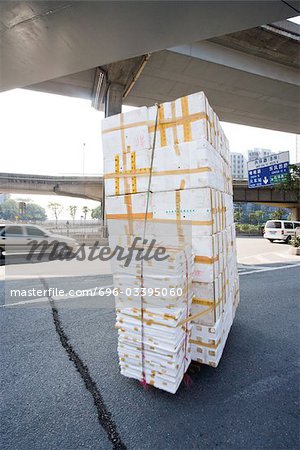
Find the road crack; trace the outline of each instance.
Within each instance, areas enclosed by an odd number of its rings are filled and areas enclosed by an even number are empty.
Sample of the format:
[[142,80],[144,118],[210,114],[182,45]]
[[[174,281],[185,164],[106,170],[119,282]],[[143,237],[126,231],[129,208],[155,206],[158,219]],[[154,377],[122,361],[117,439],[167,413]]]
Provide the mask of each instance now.
[[[51,308],[54,325],[61,343],[67,354],[70,361],[72,361],[81,377],[87,390],[92,396],[97,411],[98,421],[101,426],[105,431],[115,450],[126,450],[126,446],[122,441],[111,415],[106,406],[102,396],[95,382],[90,374],[88,367],[81,359],[71,344],[68,337],[64,331],[59,315],[58,310],[52,297],[48,295],[49,303]],[[48,290],[48,286],[44,279],[40,279],[42,283]]]

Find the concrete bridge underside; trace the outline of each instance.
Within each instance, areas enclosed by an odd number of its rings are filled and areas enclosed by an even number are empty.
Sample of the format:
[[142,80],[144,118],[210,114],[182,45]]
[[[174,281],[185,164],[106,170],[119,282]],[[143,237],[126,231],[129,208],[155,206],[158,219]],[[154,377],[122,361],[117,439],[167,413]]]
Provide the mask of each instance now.
[[203,90],[220,119],[224,121],[295,133],[299,130],[300,110],[299,52],[300,34],[300,26],[288,21],[241,31],[190,44],[170,48],[146,55],[112,63],[63,77],[28,86],[29,89],[90,99],[96,108],[105,109],[104,98],[96,98],[100,91],[110,90],[113,105],[107,113],[108,115],[120,112],[122,104],[137,106],[149,106]]
[[[0,173],[0,193],[22,193],[46,195],[56,195],[83,198],[101,202],[103,193],[103,177],[85,177],[83,176],[63,177],[17,174],[10,174]],[[266,187],[249,189],[246,180],[233,180],[233,194],[234,202],[249,202],[265,204],[272,206],[284,207],[292,209],[292,215],[295,220],[300,220],[300,192],[278,190],[273,187]]]
[[54,195],[74,197],[98,201],[101,201],[103,190],[103,177],[69,176],[50,176],[38,175],[16,174],[6,174],[0,173],[0,193],[25,193],[35,195]]
[[205,91],[213,108],[221,119],[230,122],[290,132],[298,132],[299,115],[299,26],[283,19],[297,15],[297,1],[262,0],[258,2],[245,0],[234,0],[189,2],[179,1],[131,2],[74,2],[66,1],[0,2],[0,51],[2,63],[0,82],[0,91],[21,87],[47,92],[91,99],[94,106],[109,115],[120,112],[122,104],[141,106],[170,100],[201,90]]
[[125,1],[55,1],[14,1],[0,2],[0,30],[1,34],[0,51],[2,62],[0,84],[0,91],[27,86],[76,73],[93,68],[175,46],[215,37],[286,19],[297,15],[298,1],[260,0],[259,4],[252,0],[225,0],[184,2],[186,1],[149,1],[145,2]]

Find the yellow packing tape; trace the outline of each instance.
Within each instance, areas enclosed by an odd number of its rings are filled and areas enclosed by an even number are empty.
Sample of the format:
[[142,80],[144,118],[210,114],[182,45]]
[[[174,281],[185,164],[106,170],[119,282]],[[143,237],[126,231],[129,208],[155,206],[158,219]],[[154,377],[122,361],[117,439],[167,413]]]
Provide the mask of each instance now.
[[198,346],[202,346],[208,348],[217,349],[220,344],[221,340],[220,338],[217,342],[218,343],[207,343],[197,340],[195,340],[191,339],[190,342],[192,344],[194,344]]
[[[208,172],[212,172],[212,168],[207,166],[203,167],[190,169],[180,169],[168,170],[157,172],[153,171],[152,176],[178,175],[192,174]],[[109,173],[105,174],[104,177],[105,179],[124,178],[132,178],[132,176],[137,176],[135,177],[144,176],[150,173],[150,168],[140,168],[142,169],[129,170],[121,172]]]
[[213,263],[218,261],[219,259],[219,255],[215,256],[217,257],[198,256],[196,255],[194,258],[194,262],[197,263],[209,264],[213,264]]

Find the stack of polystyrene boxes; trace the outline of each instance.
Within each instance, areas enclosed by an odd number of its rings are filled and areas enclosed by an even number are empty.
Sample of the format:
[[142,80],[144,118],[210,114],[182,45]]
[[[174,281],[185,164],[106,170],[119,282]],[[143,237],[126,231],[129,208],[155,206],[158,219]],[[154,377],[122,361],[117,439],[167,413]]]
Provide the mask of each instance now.
[[[162,105],[149,108],[144,107],[105,119],[102,126],[107,218],[111,247],[115,246],[118,239],[130,245],[134,236],[142,236],[146,233],[147,240],[154,238],[167,248],[178,248],[179,252],[191,243],[194,256],[194,270],[192,288],[194,294],[190,320],[192,324],[191,339],[192,359],[215,367],[219,362],[239,299],[233,216],[232,183],[230,172],[228,142],[216,116],[203,93],[198,93]],[[148,192],[150,171],[151,184]],[[116,275],[115,284],[120,284]],[[154,134],[156,143],[153,151]],[[120,307],[117,314],[122,314]]]
[[[155,288],[162,292],[171,293],[175,295],[162,295],[154,296],[147,294],[143,297],[142,307],[140,295],[136,295],[139,291],[141,284],[141,267],[139,262],[133,260],[129,268],[124,267],[123,261],[114,261],[114,282],[120,292],[116,298],[117,326],[119,335],[118,344],[118,349],[121,371],[123,375],[141,380],[144,376],[146,383],[170,392],[175,393],[191,361],[191,347],[190,343],[191,331],[191,324],[188,320],[191,308],[193,294],[191,289],[193,260],[190,245],[185,245],[183,249],[166,248],[169,256],[168,260],[160,261],[145,261],[143,268],[143,286],[147,293],[150,289]],[[140,316],[143,307],[143,318]]]

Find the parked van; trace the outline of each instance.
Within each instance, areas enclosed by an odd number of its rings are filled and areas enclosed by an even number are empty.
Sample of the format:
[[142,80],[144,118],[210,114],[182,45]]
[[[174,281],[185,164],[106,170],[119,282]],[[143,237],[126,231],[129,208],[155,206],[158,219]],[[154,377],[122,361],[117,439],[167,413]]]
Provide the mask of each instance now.
[[300,227],[300,222],[296,221],[278,220],[268,220],[265,225],[263,234],[264,238],[270,240],[268,241],[272,242],[276,240],[279,240],[287,242],[296,234],[296,228]]

